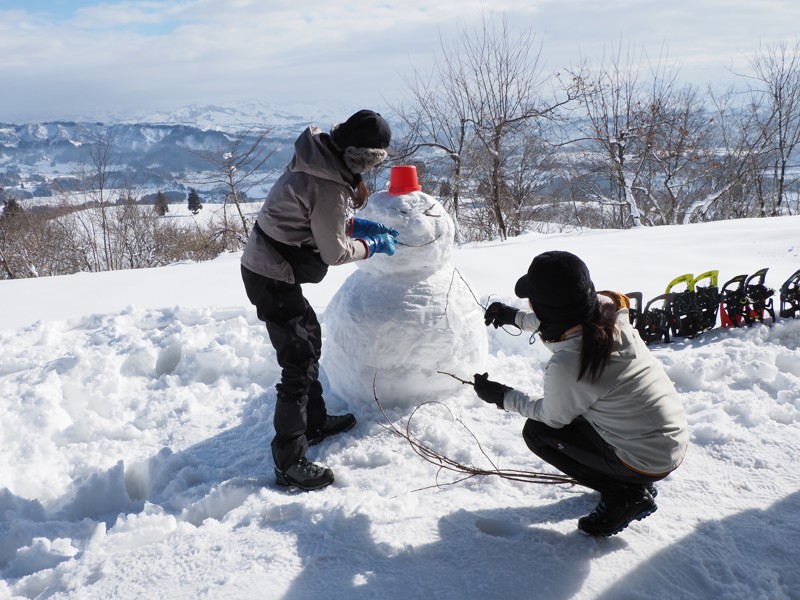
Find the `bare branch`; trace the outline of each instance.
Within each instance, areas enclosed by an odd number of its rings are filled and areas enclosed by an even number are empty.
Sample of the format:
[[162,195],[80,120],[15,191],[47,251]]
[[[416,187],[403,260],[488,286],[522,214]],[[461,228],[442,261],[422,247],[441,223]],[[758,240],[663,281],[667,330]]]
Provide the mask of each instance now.
[[[424,403],[413,410],[405,425],[401,427],[396,426],[386,414],[373,388],[375,402],[388,424],[384,426],[390,432],[407,441],[415,453],[438,468],[436,485],[417,489],[416,491],[456,484],[476,476],[496,476],[509,480],[548,485],[565,484],[576,485],[576,481],[568,476],[534,471],[500,469],[486,452],[478,439],[462,420],[455,417],[450,409],[440,402],[433,401]],[[492,467],[484,468],[463,464],[440,453],[429,446],[419,441],[412,432],[411,423],[414,417],[421,408],[430,404],[442,406],[453,416],[454,421],[460,424],[477,446],[480,452]],[[442,485],[438,482],[439,472],[446,471],[463,474],[465,476]]]

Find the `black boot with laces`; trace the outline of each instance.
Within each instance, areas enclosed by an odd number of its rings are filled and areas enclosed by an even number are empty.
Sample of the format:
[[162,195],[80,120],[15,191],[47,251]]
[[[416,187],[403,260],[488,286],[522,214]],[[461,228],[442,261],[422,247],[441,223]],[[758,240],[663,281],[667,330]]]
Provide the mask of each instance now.
[[618,494],[603,494],[599,503],[592,513],[578,520],[578,529],[591,536],[606,537],[619,533],[633,521],[643,519],[656,511],[657,507],[653,498],[646,488],[630,488],[625,492]]
[[284,471],[275,468],[276,481],[279,485],[295,487],[307,491],[319,489],[331,484],[334,480],[333,470],[309,461],[306,457],[301,457],[299,461]]
[[326,419],[322,427],[316,430],[307,432],[306,436],[309,446],[316,445],[326,438],[336,434],[348,431],[354,427],[356,423],[355,415],[348,413],[343,415],[327,415]]

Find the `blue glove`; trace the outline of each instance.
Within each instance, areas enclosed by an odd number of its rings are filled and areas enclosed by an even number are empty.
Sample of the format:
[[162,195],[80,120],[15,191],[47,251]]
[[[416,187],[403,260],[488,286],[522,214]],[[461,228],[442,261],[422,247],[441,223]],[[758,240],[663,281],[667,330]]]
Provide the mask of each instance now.
[[369,257],[376,253],[384,253],[391,256],[395,253],[395,247],[396,243],[394,237],[388,233],[381,233],[374,236],[368,236],[360,239],[367,245],[368,253],[367,257]]
[[367,236],[375,236],[381,234],[387,233],[395,237],[399,235],[399,231],[379,223],[364,219],[353,217],[351,224],[351,230],[350,235],[355,238],[359,238]]

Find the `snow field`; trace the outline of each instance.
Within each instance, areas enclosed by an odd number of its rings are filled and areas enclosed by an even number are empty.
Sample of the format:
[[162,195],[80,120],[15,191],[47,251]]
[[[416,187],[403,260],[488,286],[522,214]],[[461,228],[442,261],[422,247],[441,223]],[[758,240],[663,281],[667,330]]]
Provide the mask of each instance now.
[[[419,458],[406,441],[390,433],[376,403],[329,395],[331,412],[355,411],[359,421],[354,430],[311,448],[310,457],[331,467],[337,476],[331,488],[309,494],[275,486],[269,449],[278,369],[265,330],[243,298],[235,255],[200,265],[183,265],[138,273],[113,273],[1,284],[3,306],[23,306],[0,329],[0,598],[311,598],[531,598],[598,599],[653,598],[794,600],[800,587],[797,516],[800,506],[800,319],[738,329],[715,329],[693,339],[651,346],[685,400],[692,442],[684,464],[659,485],[658,512],[608,540],[580,536],[574,522],[593,508],[598,496],[576,487],[523,484],[494,477],[473,478],[448,486],[456,477]],[[585,257],[598,286],[641,291],[652,298],[676,274],[719,266],[723,277],[769,265],[773,287],[800,266],[797,217],[771,220],[766,228],[737,222],[631,232],[586,232],[456,249],[453,260],[484,303],[494,299],[514,303],[510,288],[535,254],[557,246]],[[433,397],[414,414],[410,429],[420,441],[463,463],[489,466],[483,452],[502,469],[551,470],[528,452],[521,437],[522,418],[486,405],[465,385],[450,394]],[[548,353],[541,343],[489,328],[486,369],[496,381],[536,391]],[[329,285],[308,287],[327,336],[325,307],[351,271],[332,269]],[[394,425],[405,427],[412,410],[396,405],[385,410]],[[624,268],[613,258],[622,246],[634,257]],[[662,262],[666,246],[673,249],[669,262]]]

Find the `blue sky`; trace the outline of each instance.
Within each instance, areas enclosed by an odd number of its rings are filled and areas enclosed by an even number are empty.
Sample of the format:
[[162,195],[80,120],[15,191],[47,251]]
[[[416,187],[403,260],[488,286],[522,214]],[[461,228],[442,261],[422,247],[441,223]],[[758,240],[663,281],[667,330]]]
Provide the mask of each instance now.
[[192,104],[227,104],[256,99],[279,105],[341,106],[346,110],[397,102],[404,92],[401,79],[416,70],[426,73],[444,42],[455,40],[462,29],[472,30],[490,10],[506,16],[514,31],[532,30],[542,42],[542,57],[549,69],[572,66],[582,57],[596,59],[619,42],[641,46],[656,57],[665,47],[684,80],[700,84],[732,80],[729,69],[741,71],[760,42],[797,38],[800,4],[792,0],[497,0],[386,0],[381,4],[364,0],[128,0],[122,1],[0,0],[0,122],[68,118],[126,111],[170,110]]
[[[4,0],[2,6],[4,10],[20,9],[30,12],[41,12],[46,13],[52,18],[56,20],[60,20],[68,17],[74,14],[75,10],[81,8],[98,4],[96,1],[88,0],[23,0]],[[109,1],[108,4],[119,4],[120,2]]]

